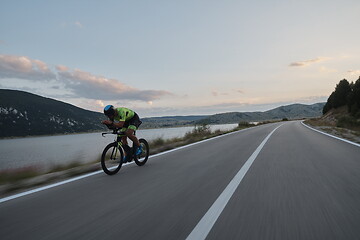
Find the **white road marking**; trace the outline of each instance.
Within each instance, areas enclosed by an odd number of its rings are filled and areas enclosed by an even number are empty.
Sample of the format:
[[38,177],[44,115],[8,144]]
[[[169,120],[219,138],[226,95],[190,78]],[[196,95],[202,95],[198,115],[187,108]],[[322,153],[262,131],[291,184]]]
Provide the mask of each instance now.
[[8,197],[2,198],[0,199],[0,203],[1,203],[17,198],[24,196],[41,191],[55,187],[61,185],[75,181],[91,176],[95,175],[103,171],[97,171],[88,174],[73,178],[63,181],[53,184],[38,188],[24,192],[18,194],[12,195]]
[[327,136],[337,139],[350,144],[354,145],[358,147],[360,147],[360,144],[344,139],[330,134],[326,133],[311,127],[306,124],[302,121],[301,123],[306,127],[312,130],[320,133]]
[[[48,189],[52,188],[72,182],[86,178],[103,172],[104,171],[100,170],[95,172],[94,172],[76,177],[63,181],[45,186],[31,190],[20,193],[6,197],[2,198],[0,198],[0,204],[4,202],[12,200],[21,197],[38,192]],[[207,139],[197,142],[180,147],[156,154],[150,156],[149,159],[152,158],[172,152],[192,146],[209,141],[222,137],[226,136],[251,129],[252,128],[247,128],[238,131],[229,133],[215,137]],[[123,164],[122,166],[133,164],[135,162],[131,161],[133,162]]]
[[209,209],[193,230],[185,240],[201,240],[205,239],[225,207],[232,196],[244,177],[254,161],[264,146],[271,136],[277,129],[283,125],[283,124],[274,129],[262,142],[248,159],[243,166],[227,186],[221,194]]

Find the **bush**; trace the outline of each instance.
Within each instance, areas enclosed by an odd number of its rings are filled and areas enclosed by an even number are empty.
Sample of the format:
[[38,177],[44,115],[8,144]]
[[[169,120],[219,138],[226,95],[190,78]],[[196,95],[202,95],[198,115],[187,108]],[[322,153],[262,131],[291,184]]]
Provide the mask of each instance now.
[[151,141],[151,145],[154,147],[156,147],[164,145],[166,141],[162,138],[160,137],[157,138]]
[[245,121],[241,121],[243,122],[239,122],[238,125],[239,128],[246,128],[251,127],[256,125]]
[[13,170],[3,171],[0,172],[0,184],[11,183],[22,181],[22,180],[32,178],[39,175],[40,173],[39,169],[36,167],[26,167],[22,168]]
[[60,164],[61,165],[56,165],[51,168],[48,172],[49,173],[57,172],[66,170],[74,168],[81,166],[83,165],[81,163],[77,161],[72,161],[74,162],[71,162],[67,164],[62,165]]
[[348,128],[356,128],[360,127],[360,121],[353,117],[349,116],[343,116],[339,118],[337,122],[337,127]]
[[185,134],[184,139],[189,139],[193,138],[204,137],[210,135],[211,135],[211,133],[210,126],[206,124],[201,124],[203,125],[195,125],[194,129],[192,131]]

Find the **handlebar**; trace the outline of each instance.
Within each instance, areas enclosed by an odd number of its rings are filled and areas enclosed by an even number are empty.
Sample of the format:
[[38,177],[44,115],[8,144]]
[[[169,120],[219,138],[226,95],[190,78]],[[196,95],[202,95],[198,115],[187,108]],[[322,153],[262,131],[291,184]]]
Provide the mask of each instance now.
[[[125,132],[123,131],[117,132],[121,129],[119,128],[113,128],[113,127],[109,125],[105,125],[111,130],[114,130],[111,132],[106,132],[102,133],[102,137],[105,137],[105,135],[110,134],[114,134],[122,136],[125,136]],[[134,131],[134,136],[136,133],[136,131]]]
[[115,128],[111,125],[105,124],[106,125],[108,129],[113,130],[112,132],[106,132],[102,133],[102,137],[105,137],[106,134],[124,134],[124,132],[122,132],[118,133],[119,129],[120,128]]
[[124,135],[125,135],[125,132],[119,132],[118,133],[119,129],[115,129],[111,132],[106,132],[102,133],[102,137],[105,137],[105,135],[109,134]]

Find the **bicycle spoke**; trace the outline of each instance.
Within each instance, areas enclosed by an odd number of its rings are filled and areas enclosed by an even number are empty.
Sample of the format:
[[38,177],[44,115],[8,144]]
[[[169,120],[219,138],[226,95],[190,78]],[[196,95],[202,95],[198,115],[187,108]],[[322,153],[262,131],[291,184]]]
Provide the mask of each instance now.
[[101,164],[104,171],[106,173],[110,175],[114,174],[120,170],[122,163],[122,155],[123,157],[122,151],[118,148],[116,143],[112,143],[107,146],[104,150],[103,154],[102,155]]

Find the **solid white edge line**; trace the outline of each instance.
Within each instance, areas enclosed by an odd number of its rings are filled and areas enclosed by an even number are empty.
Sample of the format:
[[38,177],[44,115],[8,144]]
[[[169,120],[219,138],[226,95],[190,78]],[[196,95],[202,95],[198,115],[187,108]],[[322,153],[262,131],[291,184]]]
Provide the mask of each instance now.
[[308,128],[312,130],[322,134],[336,139],[350,144],[354,145],[358,147],[360,147],[360,144],[353,142],[349,140],[344,139],[330,134],[323,132],[317,129],[311,127],[304,123],[304,119],[302,122],[301,120],[302,125],[303,125]]
[[94,172],[80,176],[66,180],[56,183],[45,186],[31,190],[17,194],[6,197],[0,199],[0,203],[1,203],[14,199],[24,196],[34,193],[38,192],[55,187],[61,185],[75,181],[91,176],[95,175],[103,171],[101,170]]
[[[0,204],[4,202],[28,195],[45,190],[62,185],[79,180],[98,174],[104,172],[101,170],[83,175],[69,179],[56,183],[45,186],[31,190],[16,194],[7,197],[1,198],[0,199]],[[190,144],[173,149],[163,152],[149,156],[149,159],[182,149],[202,143],[222,137],[223,137],[240,132],[248,130],[253,128],[255,127],[250,127],[252,128],[248,128],[233,132],[232,132],[204,140]],[[129,165],[134,163],[135,162],[132,162],[128,163],[122,165],[124,166]]]
[[274,129],[262,142],[253,153],[230,182],[224,190],[209,209],[205,214],[186,239],[187,240],[204,240],[207,236],[211,230],[213,226],[224,209],[237,188],[255,160],[262,149],[271,136],[277,129],[283,125],[283,124]]

